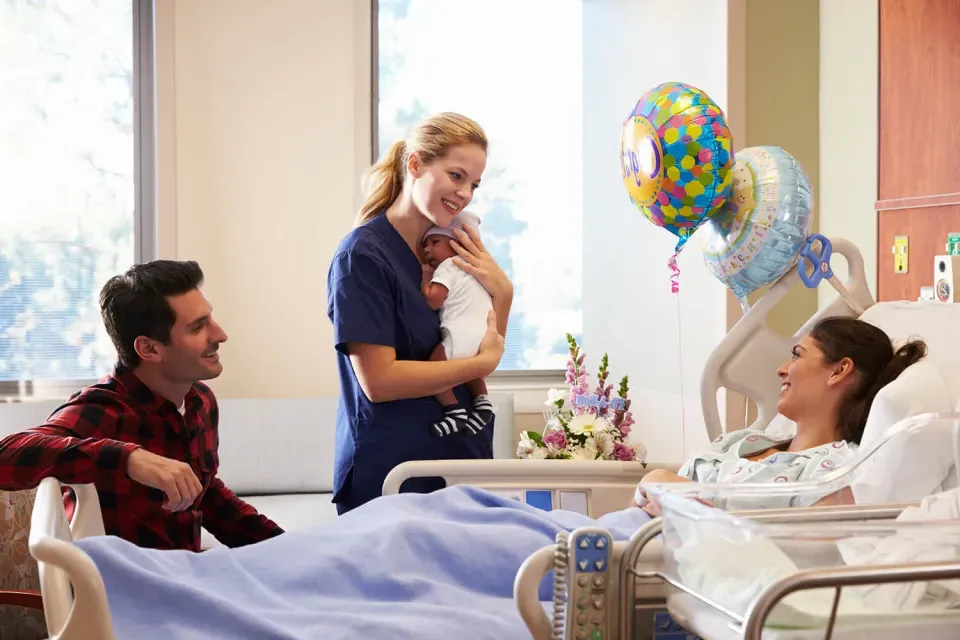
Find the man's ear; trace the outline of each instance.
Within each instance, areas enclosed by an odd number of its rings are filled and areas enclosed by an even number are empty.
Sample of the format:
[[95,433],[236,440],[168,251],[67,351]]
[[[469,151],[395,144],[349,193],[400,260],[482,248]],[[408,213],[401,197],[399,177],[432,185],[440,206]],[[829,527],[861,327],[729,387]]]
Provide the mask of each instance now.
[[840,359],[840,361],[831,366],[831,375],[828,381],[828,385],[834,385],[848,382],[853,380],[855,369],[853,361],[848,357]]
[[145,336],[138,336],[134,342],[134,349],[141,360],[145,362],[159,362],[161,358],[157,341]]
[[417,152],[409,154],[407,161],[407,171],[413,178],[417,178],[421,177],[422,164],[420,156]]

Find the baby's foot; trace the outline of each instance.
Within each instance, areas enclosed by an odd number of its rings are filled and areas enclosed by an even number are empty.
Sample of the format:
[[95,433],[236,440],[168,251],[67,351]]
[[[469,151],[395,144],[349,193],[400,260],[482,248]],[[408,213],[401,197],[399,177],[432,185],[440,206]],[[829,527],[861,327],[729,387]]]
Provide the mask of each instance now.
[[465,409],[462,408],[460,404],[445,406],[445,415],[443,419],[433,424],[432,428],[434,435],[442,437],[460,432],[466,427],[469,417]]
[[472,410],[469,417],[466,422],[466,428],[474,435],[480,432],[492,419],[494,415],[493,405],[486,394],[477,395],[474,401]]

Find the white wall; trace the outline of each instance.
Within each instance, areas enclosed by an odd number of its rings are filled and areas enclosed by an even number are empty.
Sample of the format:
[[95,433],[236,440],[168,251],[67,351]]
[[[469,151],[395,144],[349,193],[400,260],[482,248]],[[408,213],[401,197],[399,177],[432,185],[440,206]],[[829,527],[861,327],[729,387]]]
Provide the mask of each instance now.
[[[855,243],[863,255],[870,290],[876,295],[877,238],[874,205],[877,198],[878,106],[878,0],[820,0],[820,232],[829,237],[844,237]],[[822,308],[838,295],[831,287],[822,284],[818,289],[818,302]],[[846,278],[846,266],[838,259],[838,275]]]
[[[684,4],[682,21],[671,3],[629,0],[588,0],[584,6],[584,275],[584,344],[593,381],[603,351],[611,352],[611,383],[628,373],[639,436],[647,446],[652,460],[680,461],[706,441],[699,394],[700,375],[707,358],[726,330],[726,289],[706,271],[700,251],[700,237],[694,236],[680,254],[680,296],[670,293],[670,271],[667,264],[678,239],[645,219],[630,203],[621,179],[618,152],[620,125],[644,91],[664,81],[676,80],[693,84],[708,93],[723,109],[727,110],[727,3],[714,0],[693,0]],[[707,50],[698,44],[711,43]]]
[[225,371],[213,385],[223,397],[292,397],[336,394],[337,382],[330,324],[326,316],[326,274],[336,244],[350,228],[359,203],[359,174],[370,162],[370,3],[347,0],[157,0],[157,69],[160,207],[159,256],[198,260],[207,275],[206,291],[231,340],[221,350]]

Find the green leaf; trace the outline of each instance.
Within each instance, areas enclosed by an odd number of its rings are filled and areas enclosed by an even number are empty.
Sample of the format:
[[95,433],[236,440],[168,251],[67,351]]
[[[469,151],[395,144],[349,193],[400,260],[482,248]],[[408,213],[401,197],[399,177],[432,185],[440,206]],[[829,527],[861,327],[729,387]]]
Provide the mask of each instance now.
[[543,443],[541,434],[533,431],[526,431],[522,434],[531,440],[539,446],[543,446]]

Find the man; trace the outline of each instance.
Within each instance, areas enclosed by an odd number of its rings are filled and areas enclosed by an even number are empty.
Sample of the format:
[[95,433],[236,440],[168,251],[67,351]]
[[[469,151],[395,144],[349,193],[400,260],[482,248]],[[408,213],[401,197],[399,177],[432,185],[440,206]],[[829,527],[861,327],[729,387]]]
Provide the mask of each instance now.
[[[106,531],[143,547],[200,551],[201,524],[228,547],[242,546],[279,535],[284,530],[240,499],[218,477],[218,404],[211,389],[199,381],[217,378],[222,370],[217,349],[228,337],[212,316],[212,308],[200,289],[204,275],[197,263],[160,260],[136,266],[107,282],[100,294],[101,315],[120,359],[113,373],[76,394],[51,414],[45,424],[0,440],[0,489],[19,490],[34,487],[45,477],[55,477],[64,483],[96,484]],[[67,495],[68,517],[74,509],[74,497]]]

